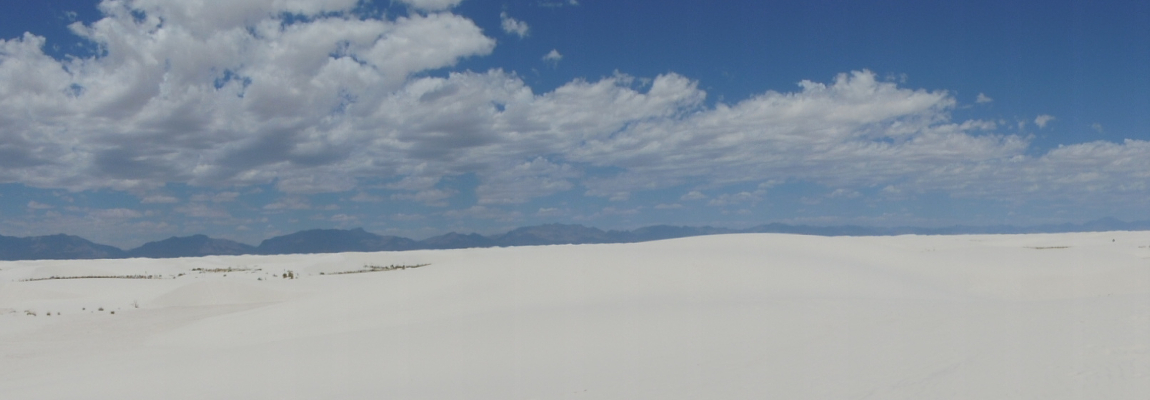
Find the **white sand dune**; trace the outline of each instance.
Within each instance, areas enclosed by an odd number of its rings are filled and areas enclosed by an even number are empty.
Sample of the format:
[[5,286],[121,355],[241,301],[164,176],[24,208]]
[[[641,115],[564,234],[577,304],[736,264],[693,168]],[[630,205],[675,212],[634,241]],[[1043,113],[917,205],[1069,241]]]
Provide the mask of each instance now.
[[[1044,235],[924,236],[840,238],[763,234],[709,236],[647,243],[312,255],[216,257],[158,260],[47,261],[0,263],[0,312],[0,354],[0,399],[368,399],[391,398],[439,399],[1148,399],[1150,388],[1150,232],[1113,232]],[[167,279],[21,280],[92,270],[119,274],[160,273]],[[418,269],[336,275],[365,265],[426,264]],[[278,276],[289,269],[301,277],[292,281]],[[231,273],[192,271],[232,267]]]

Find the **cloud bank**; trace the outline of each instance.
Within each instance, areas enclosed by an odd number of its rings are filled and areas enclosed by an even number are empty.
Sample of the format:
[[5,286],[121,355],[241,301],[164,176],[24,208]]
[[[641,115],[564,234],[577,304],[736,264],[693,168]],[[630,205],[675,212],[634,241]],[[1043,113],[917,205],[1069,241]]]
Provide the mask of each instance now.
[[[357,15],[355,0],[133,1],[104,0],[99,6],[105,17],[91,24],[72,24],[72,30],[98,47],[96,56],[55,59],[44,53],[45,38],[31,34],[0,41],[0,182],[76,190],[111,188],[138,194],[144,203],[172,203],[175,199],[153,192],[169,182],[223,188],[272,183],[285,194],[355,192],[365,179],[382,179],[401,193],[391,199],[441,205],[457,193],[436,187],[445,177],[472,174],[478,177],[477,206],[458,215],[511,215],[492,208],[574,190],[588,196],[625,200],[637,192],[687,186],[684,199],[702,198],[696,189],[782,181],[809,181],[851,193],[860,188],[883,187],[889,192],[944,191],[955,196],[1026,199],[1055,197],[1088,202],[1098,192],[1146,195],[1150,164],[1150,143],[1136,140],[1069,144],[1039,155],[1029,154],[1030,138],[1024,132],[1000,133],[1000,122],[952,119],[957,100],[948,92],[911,89],[878,78],[867,70],[840,74],[828,82],[802,81],[794,92],[768,92],[734,103],[709,105],[698,81],[671,72],[645,82],[625,74],[571,81],[550,92],[536,93],[517,74],[497,69],[430,74],[467,58],[489,55],[497,44],[469,19],[449,12],[459,0],[404,0],[420,13],[390,19]],[[763,194],[739,190],[713,198],[711,204],[755,203]],[[504,15],[503,28],[522,37],[528,27]],[[1044,114],[1033,121],[1041,128],[1054,118]],[[282,202],[279,209],[299,208],[302,203]]]

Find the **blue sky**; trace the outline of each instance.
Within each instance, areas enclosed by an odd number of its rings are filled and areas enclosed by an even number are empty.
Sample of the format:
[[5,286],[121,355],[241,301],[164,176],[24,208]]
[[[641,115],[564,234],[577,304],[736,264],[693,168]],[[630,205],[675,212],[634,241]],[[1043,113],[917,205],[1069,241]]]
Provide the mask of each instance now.
[[740,227],[769,222],[921,226],[1062,223],[1106,217],[1146,220],[1150,195],[1150,4],[1126,1],[962,1],[958,2],[734,1],[241,0],[4,1],[0,26],[0,235],[68,233],[127,248],[169,236],[201,233],[250,243],[303,229],[363,227],[372,232],[422,238],[452,231],[492,233],[519,226],[556,222],[615,228],[676,224]]

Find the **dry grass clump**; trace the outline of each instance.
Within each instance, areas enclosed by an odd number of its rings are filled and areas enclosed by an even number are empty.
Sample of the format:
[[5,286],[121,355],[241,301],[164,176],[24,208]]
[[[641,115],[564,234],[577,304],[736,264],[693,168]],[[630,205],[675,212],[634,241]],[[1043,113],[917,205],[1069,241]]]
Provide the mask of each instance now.
[[[204,273],[223,273],[234,272],[253,271],[253,269],[244,267],[228,267],[226,268],[193,268],[192,271]],[[259,269],[254,270],[259,272]]]
[[333,275],[350,274],[374,272],[402,270],[426,266],[431,264],[417,264],[413,265],[392,265],[386,266],[364,265],[362,269],[327,273],[320,272],[320,275]]
[[20,280],[20,282],[26,282],[50,280],[77,279],[163,279],[163,275],[88,275],[86,276],[54,276],[43,278],[32,278]]

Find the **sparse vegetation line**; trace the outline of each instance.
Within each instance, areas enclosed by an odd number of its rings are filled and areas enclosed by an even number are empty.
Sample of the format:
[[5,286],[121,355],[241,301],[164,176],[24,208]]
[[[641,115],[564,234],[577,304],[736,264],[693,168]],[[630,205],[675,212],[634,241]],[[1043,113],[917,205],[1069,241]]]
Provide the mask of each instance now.
[[401,270],[423,267],[431,264],[418,264],[414,265],[392,265],[386,266],[364,265],[364,269],[326,273],[321,272],[320,275],[333,275],[350,274],[374,272]]
[[[192,271],[204,273],[221,273],[234,272],[249,271],[253,271],[251,268],[239,267],[230,267],[226,268],[193,268]],[[254,271],[259,271],[261,269],[257,269]]]
[[163,279],[162,275],[94,275],[92,276],[54,276],[43,278],[32,278],[20,280],[20,282],[42,281],[47,280],[79,279]]
[[1039,246],[1035,247],[1027,247],[1027,248],[1039,250],[1054,249],[1066,249],[1070,247],[1071,246]]

